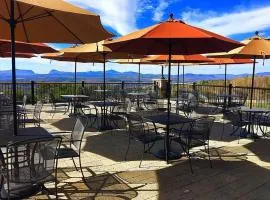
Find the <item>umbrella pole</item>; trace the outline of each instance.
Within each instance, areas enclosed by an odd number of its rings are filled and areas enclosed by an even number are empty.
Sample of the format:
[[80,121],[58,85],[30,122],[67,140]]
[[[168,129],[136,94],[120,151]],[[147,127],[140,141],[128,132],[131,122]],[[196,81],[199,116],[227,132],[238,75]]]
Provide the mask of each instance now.
[[185,70],[185,66],[183,64],[182,69],[183,70],[182,73],[183,73],[182,76],[182,83],[184,89],[184,80],[185,82],[184,76]]
[[106,106],[105,108],[106,94],[106,55],[107,54],[103,53],[103,104],[104,102],[103,109],[103,121],[102,125],[104,129],[105,127],[105,110]]
[[161,79],[164,79],[164,66],[162,64],[161,69]]
[[[75,59],[74,66],[75,70],[73,71],[75,72],[74,77],[74,95],[78,94],[77,93],[76,89],[77,75],[77,59]],[[74,102],[73,108],[74,110],[74,114],[76,114],[76,102],[77,104],[76,99],[75,97]]]
[[141,66],[139,62],[138,67],[138,80],[139,86],[140,88],[141,76]]
[[16,68],[15,47],[15,28],[14,11],[14,0],[10,0],[10,20],[9,22],[11,34],[11,48],[12,66],[12,80],[13,98],[13,127],[14,135],[17,135],[17,109],[16,97],[17,99],[16,92]]
[[[178,66],[177,71],[178,69],[177,74],[177,89],[176,93],[177,97],[176,103],[176,107],[178,107],[179,95],[179,83],[180,69],[180,63],[178,63]],[[177,112],[178,114],[178,110],[177,108]]]
[[76,58],[74,65],[75,71],[74,84],[74,95],[78,94],[77,93],[76,87],[78,86],[76,86],[77,80],[77,60]]
[[253,94],[254,84],[255,72],[256,60],[256,56],[254,56],[253,63],[253,68],[252,79],[251,94],[250,104],[250,108],[252,108]]
[[169,124],[170,120],[170,105],[171,89],[171,61],[172,49],[172,45],[170,40],[169,43],[169,50],[168,55],[169,53],[169,58],[168,63],[169,61],[168,70],[168,75],[167,92],[167,116],[166,133],[166,139],[165,137],[166,143],[166,147],[165,145],[166,153],[166,161],[168,164],[169,158],[170,149],[169,144],[169,132],[170,128]]
[[225,92],[225,96],[227,93],[227,64],[225,64],[225,73],[224,82]]

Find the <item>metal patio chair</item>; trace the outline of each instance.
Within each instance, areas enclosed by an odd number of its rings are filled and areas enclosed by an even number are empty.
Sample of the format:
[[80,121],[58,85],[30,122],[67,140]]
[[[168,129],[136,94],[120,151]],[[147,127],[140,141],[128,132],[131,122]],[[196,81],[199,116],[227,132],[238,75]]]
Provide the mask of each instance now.
[[185,130],[177,129],[171,129],[172,133],[176,136],[171,140],[180,144],[184,152],[188,158],[191,171],[193,173],[192,163],[191,158],[196,154],[191,152],[192,148],[204,146],[205,153],[207,154],[210,165],[212,167],[209,148],[209,140],[211,129],[215,119],[214,117],[210,117],[206,116],[208,117],[202,117],[197,119],[193,122],[191,123],[189,128]]
[[58,151],[58,159],[71,158],[72,160],[76,170],[78,171],[77,165],[76,164],[74,158],[78,158],[79,162],[79,167],[83,177],[84,177],[81,162],[81,149],[83,137],[88,123],[88,118],[84,116],[77,116],[77,118],[72,132],[57,132],[53,134],[58,135],[63,137],[63,138],[61,146]]
[[57,109],[64,108],[64,114],[68,111],[69,103],[67,102],[57,102],[55,97],[53,93],[51,93],[50,92],[49,97],[53,111],[52,118],[53,118],[55,114]]
[[235,135],[239,130],[238,137],[238,144],[240,139],[240,138],[244,132],[245,131],[247,131],[247,126],[248,126],[250,122],[249,121],[248,116],[243,113],[239,112],[241,111],[237,109],[231,109],[231,110],[224,113],[223,112],[224,119],[229,120],[231,125],[232,125],[233,131],[229,134],[231,135]]
[[136,114],[127,114],[128,134],[129,134],[128,145],[125,155],[125,161],[130,147],[131,140],[133,139],[142,143],[143,145],[143,153],[142,151],[139,167],[141,167],[142,160],[145,153],[149,153],[151,149],[157,141],[165,139],[164,138],[164,136],[157,132],[157,129],[154,122],[151,127],[149,123],[145,122],[141,116]]
[[28,118],[26,115],[26,113],[24,113],[24,118],[23,116],[20,120],[19,118],[19,124],[21,124],[24,128],[25,126],[25,124],[33,124],[38,127],[40,127],[41,118],[41,114],[43,106],[43,102],[41,101],[37,101],[37,104],[36,102],[35,107],[33,111],[33,114],[31,118]]
[[57,150],[61,142],[61,138],[57,137],[50,137],[48,138],[39,138],[22,141],[17,142],[8,144],[5,150],[4,155],[1,151],[1,178],[2,176],[1,184],[1,188],[0,199],[24,199],[32,196],[36,194],[41,191],[45,191],[51,193],[47,188],[43,185],[48,182],[54,182],[55,190],[55,194],[57,198]]

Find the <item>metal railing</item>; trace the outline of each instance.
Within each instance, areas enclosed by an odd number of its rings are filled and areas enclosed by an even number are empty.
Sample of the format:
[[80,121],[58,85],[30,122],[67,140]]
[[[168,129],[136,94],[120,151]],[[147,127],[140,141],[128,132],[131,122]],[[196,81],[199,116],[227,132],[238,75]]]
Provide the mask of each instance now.
[[[29,103],[34,103],[38,99],[44,99],[48,98],[49,94],[53,93],[58,101],[61,99],[61,95],[68,94],[74,94],[74,82],[36,82],[32,81],[30,82],[21,82],[17,83],[17,97],[19,100],[22,99],[23,95],[27,95]],[[147,92],[154,91],[158,92],[157,86],[155,82],[126,82],[106,82],[107,97],[118,98],[123,92],[127,93],[135,91],[143,91]],[[210,85],[201,85],[194,83],[192,84],[179,85],[179,90],[188,90],[190,91],[195,90],[209,102],[215,102],[218,94],[224,94],[225,90],[224,86]],[[82,81],[77,83],[76,88],[76,94],[84,94],[89,96],[91,100],[102,100],[102,92],[96,92],[96,90],[103,90],[103,82],[86,82]],[[254,88],[253,97],[253,106],[256,107],[270,108],[270,88]],[[230,84],[226,89],[227,94],[235,94],[241,96],[247,96],[246,105],[249,105],[250,100],[251,88],[247,87],[233,86]],[[0,82],[0,91],[9,96],[12,96],[12,84],[9,82]],[[177,85],[173,83],[172,90],[172,97],[176,97],[176,91]]]

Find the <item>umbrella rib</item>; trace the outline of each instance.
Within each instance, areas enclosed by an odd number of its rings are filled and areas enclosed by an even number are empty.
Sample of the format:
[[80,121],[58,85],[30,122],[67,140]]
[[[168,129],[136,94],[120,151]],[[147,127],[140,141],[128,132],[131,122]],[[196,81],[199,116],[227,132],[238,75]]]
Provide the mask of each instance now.
[[4,16],[0,14],[0,20],[1,18],[4,22],[5,21],[9,23],[9,19],[8,21]]
[[[51,16],[51,14],[45,13],[41,13],[41,14],[34,16],[28,17],[30,18],[25,18],[24,21],[28,21],[35,20],[42,18]],[[18,20],[17,22],[19,23],[23,21]],[[56,11],[50,11],[52,12],[48,12],[51,13]]]
[[43,10],[48,13],[48,15],[52,17],[53,19],[61,25],[72,35],[76,38],[79,42],[84,44],[84,42],[73,32],[66,26],[65,25],[64,23],[63,23],[53,15],[49,12],[47,10]]
[[23,18],[23,13],[22,15],[21,9],[18,3],[19,2],[16,2],[18,9],[19,14],[20,14],[18,19],[21,18],[22,20],[22,24],[24,32],[25,38],[26,36],[26,41],[29,42],[29,38],[26,30],[25,25]]
[[[5,3],[7,11],[9,15],[9,19],[11,16],[10,11],[8,5],[7,0],[5,0]],[[4,20],[4,17],[3,18]]]
[[[20,10],[20,14],[16,20],[16,21],[20,18],[21,18],[26,15],[26,14],[30,12],[30,10],[31,10],[35,7],[33,6],[32,6],[23,13],[21,13],[20,9],[19,12]],[[18,7],[19,9],[19,6],[18,2],[16,2]]]

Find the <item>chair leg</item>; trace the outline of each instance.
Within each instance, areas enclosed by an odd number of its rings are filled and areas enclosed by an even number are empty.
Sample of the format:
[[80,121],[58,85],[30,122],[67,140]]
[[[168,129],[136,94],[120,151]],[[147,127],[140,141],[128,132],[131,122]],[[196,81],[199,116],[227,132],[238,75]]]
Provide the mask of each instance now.
[[210,154],[209,142],[208,141],[207,147],[207,151],[209,162],[211,168],[213,168],[211,159]]
[[56,112],[56,107],[55,107],[53,112],[52,117],[53,118]]
[[82,176],[83,181],[85,181],[85,179],[82,167],[81,160],[81,156],[78,157],[79,161],[79,165]]
[[125,155],[125,157],[124,158],[126,162],[128,152],[130,147],[130,144],[131,140],[130,142],[131,138],[129,137],[128,145]]
[[145,143],[144,145],[144,149],[141,155],[141,159],[140,162],[139,167],[140,169],[141,165],[145,152]]
[[191,156],[188,151],[187,156],[188,156],[190,169],[192,174],[194,173],[192,165]]
[[76,170],[78,171],[78,169],[75,162],[74,158],[72,156],[72,160]]

